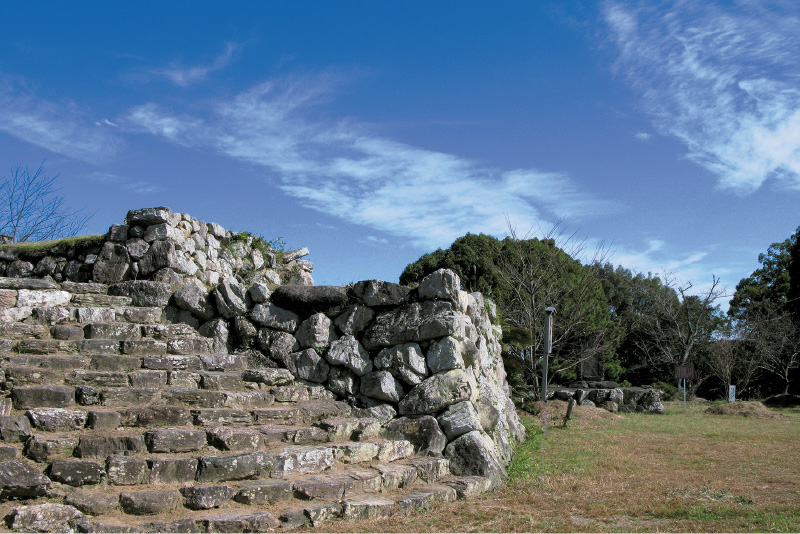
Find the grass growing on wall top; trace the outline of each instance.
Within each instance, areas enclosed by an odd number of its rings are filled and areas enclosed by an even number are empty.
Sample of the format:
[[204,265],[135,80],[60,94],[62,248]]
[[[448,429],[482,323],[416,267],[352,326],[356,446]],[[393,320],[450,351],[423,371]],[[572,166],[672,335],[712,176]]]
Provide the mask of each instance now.
[[39,254],[43,255],[56,247],[65,247],[90,246],[101,245],[104,241],[107,234],[96,234],[98,235],[76,236],[54,240],[4,244],[0,245],[0,250],[16,250],[24,254],[33,255]]

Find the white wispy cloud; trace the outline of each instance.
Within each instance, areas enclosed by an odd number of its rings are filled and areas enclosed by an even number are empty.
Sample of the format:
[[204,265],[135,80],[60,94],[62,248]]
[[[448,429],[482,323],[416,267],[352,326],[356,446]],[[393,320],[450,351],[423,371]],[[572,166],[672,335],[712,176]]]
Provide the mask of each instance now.
[[232,43],[226,43],[226,49],[208,64],[189,67],[183,67],[176,64],[173,64],[166,68],[153,69],[152,73],[158,76],[165,77],[175,84],[184,87],[197,82],[203,81],[211,73],[225,68],[231,61],[237,49],[236,45]]
[[111,173],[96,171],[84,176],[85,180],[101,184],[112,185],[116,187],[120,187],[138,194],[148,194],[162,191],[165,189],[149,182],[140,180],[136,181]]
[[794,187],[800,187],[800,58],[800,10],[797,3],[778,3],[740,2],[723,7],[718,4],[699,0],[676,0],[662,3],[635,3],[608,1],[605,7],[605,19],[620,53],[617,67],[642,97],[642,108],[652,116],[655,125],[661,133],[676,136],[687,146],[689,157],[718,175],[720,186],[742,192],[752,192],[771,177]]
[[93,119],[72,103],[58,103],[36,98],[33,90],[18,81],[0,78],[0,130],[26,142],[81,161],[96,162],[108,160],[118,151],[121,143],[118,138],[97,124],[97,120]]
[[209,147],[225,155],[259,165],[276,173],[281,188],[304,205],[348,221],[407,238],[420,247],[446,246],[468,231],[501,235],[506,232],[506,215],[524,228],[565,217],[575,221],[612,209],[610,204],[581,193],[566,175],[529,169],[497,169],[454,155],[423,149],[365,133],[365,129],[352,121],[326,123],[307,118],[309,107],[328,98],[332,79],[324,77],[316,80],[286,80],[264,83],[229,100],[218,102],[209,115],[202,118],[174,113],[152,103],[131,110],[124,121],[128,127],[137,128],[188,146]]
[[644,132],[639,132],[634,135],[635,138],[640,141],[645,142],[649,141],[652,137],[652,135],[648,133]]

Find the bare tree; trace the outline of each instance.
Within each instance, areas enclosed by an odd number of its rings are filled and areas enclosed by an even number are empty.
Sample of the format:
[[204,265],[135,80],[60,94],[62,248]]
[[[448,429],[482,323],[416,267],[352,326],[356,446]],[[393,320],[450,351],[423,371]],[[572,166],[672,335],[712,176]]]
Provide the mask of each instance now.
[[[575,258],[583,256],[586,250],[586,240],[575,240],[575,233],[566,237],[558,222],[549,232],[537,232],[544,235],[535,247],[531,246],[532,238],[530,234],[520,237],[512,223],[508,221],[509,238],[503,242],[503,253],[499,256],[498,273],[511,289],[512,297],[504,310],[507,320],[512,326],[510,333],[520,348],[530,387],[539,395],[539,384],[535,379],[542,354],[542,332],[545,307],[556,306],[557,312],[553,343],[554,356],[550,364],[551,378],[559,372],[575,369],[583,362],[605,352],[612,335],[607,328],[598,327],[598,322],[606,318],[605,301],[599,298],[603,290],[593,274]],[[595,251],[593,261],[601,261],[607,252],[602,245]]]
[[64,206],[63,199],[55,185],[58,175],[48,176],[44,171],[44,163],[33,172],[20,165],[12,166],[9,178],[4,178],[0,187],[0,232],[4,237],[4,241],[13,242],[38,241],[73,236],[82,230],[90,217],[83,214],[81,210],[74,210]]
[[792,370],[800,368],[800,322],[796,321],[787,306],[763,306],[755,313],[750,314],[746,321],[748,338],[754,343],[760,368],[768,374],[778,378],[782,381],[783,393],[787,393],[790,387]]
[[762,362],[757,351],[752,351],[747,342],[746,333],[739,327],[734,327],[730,335],[715,340],[708,355],[707,363],[711,373],[721,382],[723,396],[727,394],[727,386],[735,385],[739,395],[745,394],[751,381],[760,370]]

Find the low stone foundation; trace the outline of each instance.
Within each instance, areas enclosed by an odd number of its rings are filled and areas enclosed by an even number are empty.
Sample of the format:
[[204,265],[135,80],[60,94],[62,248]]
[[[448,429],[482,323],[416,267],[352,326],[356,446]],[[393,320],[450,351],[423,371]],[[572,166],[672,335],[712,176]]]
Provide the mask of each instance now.
[[615,383],[603,381],[604,382],[579,382],[570,384],[570,387],[551,387],[548,392],[548,399],[558,399],[568,401],[573,398],[579,406],[596,406],[612,412],[630,413],[635,412],[643,412],[664,414],[664,407],[661,401],[663,391],[648,387],[617,387]]

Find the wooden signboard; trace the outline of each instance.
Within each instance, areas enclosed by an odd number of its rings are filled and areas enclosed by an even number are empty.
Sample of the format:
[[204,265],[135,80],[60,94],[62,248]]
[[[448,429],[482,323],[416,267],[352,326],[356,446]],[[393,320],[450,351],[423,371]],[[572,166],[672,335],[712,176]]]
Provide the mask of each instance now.
[[675,365],[675,378],[680,379],[688,379],[690,380],[694,378],[694,365]]

